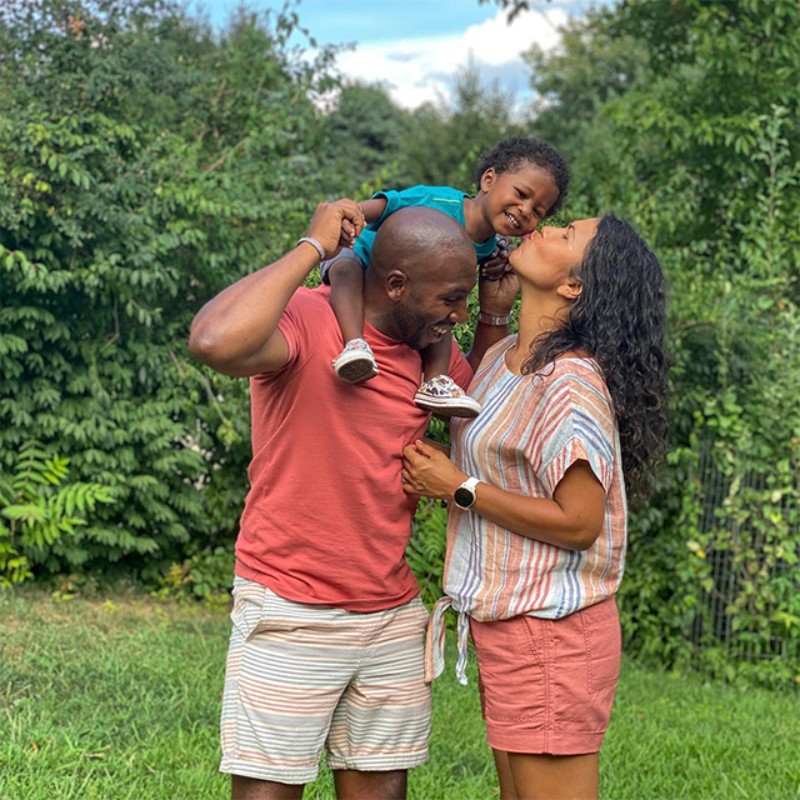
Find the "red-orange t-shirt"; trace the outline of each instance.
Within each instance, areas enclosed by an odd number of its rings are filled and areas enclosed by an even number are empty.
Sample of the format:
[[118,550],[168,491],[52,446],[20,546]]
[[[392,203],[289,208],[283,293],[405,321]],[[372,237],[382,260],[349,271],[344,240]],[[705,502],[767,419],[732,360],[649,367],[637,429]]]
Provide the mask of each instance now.
[[[236,546],[236,574],[268,586],[276,594],[296,602],[327,605],[364,612],[388,609],[406,602],[418,593],[418,585],[404,557],[417,500],[403,493],[400,476],[403,447],[423,434],[430,416],[412,401],[421,379],[421,354],[365,324],[365,338],[373,349],[380,375],[361,385],[350,385],[335,376],[331,363],[343,346],[341,334],[328,300],[328,287],[312,290],[300,288],[289,303],[278,327],[290,346],[289,363],[278,372],[251,377],[252,459],[249,469],[250,485]],[[454,343],[450,374],[457,383],[466,387],[473,371]]]

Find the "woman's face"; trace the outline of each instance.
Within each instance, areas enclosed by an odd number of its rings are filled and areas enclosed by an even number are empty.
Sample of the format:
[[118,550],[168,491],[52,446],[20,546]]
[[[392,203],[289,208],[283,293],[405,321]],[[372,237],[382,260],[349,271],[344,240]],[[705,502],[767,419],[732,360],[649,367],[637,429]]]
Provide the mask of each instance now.
[[516,273],[524,280],[543,290],[555,290],[570,278],[575,267],[581,262],[588,246],[597,231],[599,220],[595,218],[576,221],[563,228],[548,226],[541,229],[524,238],[519,247],[510,253],[509,262]]

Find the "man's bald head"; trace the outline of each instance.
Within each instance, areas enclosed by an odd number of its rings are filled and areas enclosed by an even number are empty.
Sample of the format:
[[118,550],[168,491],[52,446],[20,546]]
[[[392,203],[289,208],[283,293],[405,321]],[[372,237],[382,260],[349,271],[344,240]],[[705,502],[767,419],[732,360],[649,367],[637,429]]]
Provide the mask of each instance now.
[[390,336],[419,350],[438,340],[456,324],[467,320],[466,300],[475,283],[477,263],[475,251],[464,227],[443,212],[423,207],[408,207],[392,213],[381,225],[374,240],[370,265],[365,274],[365,318],[375,327]]
[[476,263],[475,252],[465,228],[441,211],[423,207],[407,207],[392,213],[381,225],[376,236],[371,256],[371,266],[376,278],[381,279],[391,270],[398,269],[413,279],[424,273],[437,272],[441,269],[451,267],[461,263],[474,270]]

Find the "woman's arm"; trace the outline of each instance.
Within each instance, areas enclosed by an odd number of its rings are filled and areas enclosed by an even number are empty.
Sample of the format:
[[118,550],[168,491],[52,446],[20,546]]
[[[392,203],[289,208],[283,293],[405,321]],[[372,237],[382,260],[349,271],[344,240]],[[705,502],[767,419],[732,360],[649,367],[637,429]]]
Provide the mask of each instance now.
[[[567,549],[584,550],[590,548],[603,529],[606,493],[586,460],[578,460],[568,469],[556,488],[552,499],[527,497],[481,482],[475,489],[476,501],[467,513],[475,513],[515,533]],[[419,440],[404,449],[403,486],[406,493],[452,501],[454,492],[468,476],[462,472],[443,454]]]
[[483,278],[479,279],[479,315],[471,348],[466,357],[473,370],[477,370],[484,355],[491,346],[509,335],[509,317],[515,300],[519,292],[519,280],[513,272],[506,271],[501,278],[493,280]]

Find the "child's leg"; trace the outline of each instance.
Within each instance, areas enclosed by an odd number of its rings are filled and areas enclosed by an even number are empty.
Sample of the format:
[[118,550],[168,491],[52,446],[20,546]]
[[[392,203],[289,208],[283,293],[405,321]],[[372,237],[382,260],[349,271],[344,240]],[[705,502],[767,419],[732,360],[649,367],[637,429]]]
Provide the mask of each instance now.
[[452,336],[447,336],[427,347],[422,353],[423,360],[424,380],[415,396],[415,404],[439,416],[448,417],[454,416],[472,418],[480,412],[480,404],[461,389],[448,375],[452,349]]
[[357,384],[370,379],[378,374],[378,369],[371,349],[363,337],[364,308],[363,301],[363,268],[357,258],[341,257],[330,262],[327,266],[326,279],[331,285],[330,303],[339,324],[346,346],[332,363],[337,376],[348,383]]
[[363,287],[364,281],[363,270],[358,260],[342,257],[331,261],[326,275],[331,285],[330,298],[330,303],[339,324],[345,343],[353,339],[363,338],[364,307],[363,300]]
[[426,347],[422,352],[424,379],[426,381],[440,375],[448,375],[452,349],[452,336],[446,336],[439,341]]

